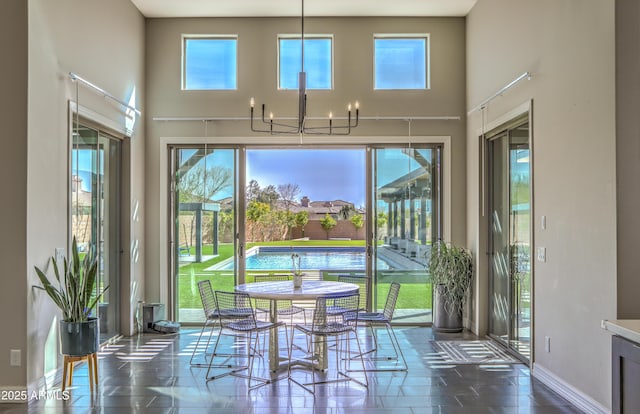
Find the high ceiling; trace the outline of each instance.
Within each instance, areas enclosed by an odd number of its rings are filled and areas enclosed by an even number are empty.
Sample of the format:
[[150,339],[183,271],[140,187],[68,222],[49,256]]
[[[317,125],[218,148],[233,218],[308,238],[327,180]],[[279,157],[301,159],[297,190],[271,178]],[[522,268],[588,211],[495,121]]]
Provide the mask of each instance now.
[[[301,16],[301,0],[131,0],[144,16],[149,17],[238,17],[283,16]],[[466,16],[477,0],[395,0],[391,1],[373,0],[305,0],[305,16]]]

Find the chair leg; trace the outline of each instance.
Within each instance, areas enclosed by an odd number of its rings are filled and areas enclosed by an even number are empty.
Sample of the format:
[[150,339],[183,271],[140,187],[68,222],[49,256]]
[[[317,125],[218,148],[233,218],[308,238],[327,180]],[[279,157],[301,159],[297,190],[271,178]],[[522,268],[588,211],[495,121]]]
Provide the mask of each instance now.
[[[203,366],[203,364],[193,362],[195,355],[199,348],[201,340],[205,330],[209,324],[209,320],[207,320],[203,326],[191,356],[190,363],[191,366]],[[205,362],[206,365],[206,352],[210,343],[211,337],[215,328],[215,322],[214,320],[212,328],[207,341],[207,344],[204,350]]]
[[386,324],[387,331],[388,331],[390,335],[391,341],[396,351],[396,360],[398,360],[399,355],[402,360],[403,368],[398,370],[403,371],[407,371],[408,367],[403,353],[394,330],[393,329],[390,325],[391,324]]
[[[214,360],[217,355],[216,353],[219,342],[222,335],[222,327],[216,339],[214,347],[213,353],[209,362],[207,371],[206,376],[206,380],[209,381],[215,380],[234,373],[244,370],[248,368],[247,366],[242,366],[235,368],[230,363],[224,364],[213,364]],[[213,368],[234,368],[222,374],[210,376],[211,370]],[[226,354],[222,354],[219,356],[226,356]],[[230,358],[228,356],[227,360]]]
[[[396,335],[392,327],[389,323],[384,323],[385,327],[394,351],[394,355],[369,357],[368,360],[373,361],[379,361],[383,360],[390,361],[394,360],[401,364],[401,366],[397,366],[385,368],[371,368],[366,371],[373,372],[396,371],[407,371],[408,367]],[[356,358],[373,352],[377,352],[378,348],[377,340],[374,340],[375,347],[373,349],[364,351],[361,355],[357,355]],[[373,329],[373,324],[371,324],[372,332],[374,332],[374,339],[377,335]],[[351,369],[350,371],[356,372],[360,371]]]
[[[254,364],[256,355],[255,352],[259,345],[260,332],[255,330],[255,339],[253,339],[253,332],[248,332],[247,343],[247,350],[248,366],[244,369],[248,369],[248,374],[242,374],[238,372],[242,369],[234,370],[224,375],[230,375],[248,379],[248,392],[249,392],[260,387],[289,377],[288,375],[276,378],[270,378],[255,377],[253,374]],[[270,335],[278,335],[277,327],[273,327],[271,330]],[[285,338],[288,343],[288,338],[286,326],[285,327]],[[251,345],[252,341],[255,345]]]

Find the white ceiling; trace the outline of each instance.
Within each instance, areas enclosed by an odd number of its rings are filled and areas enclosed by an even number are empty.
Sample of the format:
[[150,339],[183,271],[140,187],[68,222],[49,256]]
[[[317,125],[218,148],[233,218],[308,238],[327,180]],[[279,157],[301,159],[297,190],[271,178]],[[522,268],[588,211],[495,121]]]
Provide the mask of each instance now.
[[[301,12],[301,0],[131,0],[144,16],[149,17],[235,17],[300,16]],[[477,0],[306,0],[304,15],[309,16],[466,16]]]

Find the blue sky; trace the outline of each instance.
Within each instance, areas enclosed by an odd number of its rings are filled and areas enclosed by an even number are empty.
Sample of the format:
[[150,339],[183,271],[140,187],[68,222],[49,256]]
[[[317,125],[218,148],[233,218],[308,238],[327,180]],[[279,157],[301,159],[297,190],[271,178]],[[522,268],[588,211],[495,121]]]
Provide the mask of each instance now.
[[312,201],[319,200],[331,200],[340,199],[352,202],[357,206],[364,206],[365,200],[365,150],[361,149],[324,150],[318,149],[307,150],[297,149],[259,150],[247,150],[247,181],[254,179],[263,187],[271,184],[275,185],[288,183],[297,184],[301,190],[300,197],[307,195]]

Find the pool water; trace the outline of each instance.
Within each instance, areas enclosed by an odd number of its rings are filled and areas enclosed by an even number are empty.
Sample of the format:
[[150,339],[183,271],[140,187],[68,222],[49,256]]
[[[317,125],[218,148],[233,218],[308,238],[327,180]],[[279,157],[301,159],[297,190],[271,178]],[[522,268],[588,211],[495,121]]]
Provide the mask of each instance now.
[[[289,247],[258,247],[248,250],[246,260],[246,270],[292,270],[293,266],[291,255],[296,252],[300,258],[300,269],[305,270],[317,269],[322,270],[364,270],[366,265],[365,247],[350,247],[346,248],[326,247],[297,247],[293,249]],[[385,270],[391,268],[388,263],[378,259],[377,265],[378,269]],[[233,269],[233,261],[222,263],[219,269],[229,270]]]

